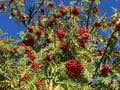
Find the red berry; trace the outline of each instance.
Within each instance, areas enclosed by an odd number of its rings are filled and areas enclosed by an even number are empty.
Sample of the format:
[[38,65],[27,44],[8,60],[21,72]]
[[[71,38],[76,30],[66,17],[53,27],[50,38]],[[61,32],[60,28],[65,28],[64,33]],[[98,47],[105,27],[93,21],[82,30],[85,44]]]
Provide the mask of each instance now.
[[68,49],[69,45],[68,43],[61,43],[60,48],[61,49],[64,51],[66,51]]
[[88,44],[88,40],[83,38],[78,38],[78,40],[80,44],[81,47],[86,48],[84,47]]
[[115,55],[116,54],[119,54],[119,50],[114,50]]
[[39,24],[39,30],[41,30],[41,32],[44,28],[43,29],[42,25]]
[[53,26],[54,20],[49,20],[48,22],[48,26]]
[[3,52],[0,48],[0,54],[3,54]]
[[47,53],[43,60],[50,61],[51,61],[50,55],[48,54]]
[[108,22],[107,25],[109,27],[113,26],[113,23],[112,22]]
[[2,87],[0,87],[0,90],[6,90]]
[[120,31],[120,24],[117,24],[115,27],[116,30],[119,31]]
[[101,72],[104,76],[105,75],[110,72],[112,71],[111,67],[107,66],[109,65],[104,65],[101,70]]
[[116,19],[111,21],[113,22],[112,23],[115,25],[116,25],[118,20]]
[[43,88],[45,85],[45,83],[43,82],[37,81],[36,83],[35,81],[35,86]]
[[118,38],[116,34],[114,32],[114,35],[113,33],[111,37],[115,39],[117,39]]
[[102,49],[103,48],[98,48],[96,52],[95,51],[95,56],[101,56],[103,54]]
[[117,84],[117,82],[114,78],[112,81],[111,79],[111,84]]
[[27,58],[31,58],[29,59],[34,60],[36,59],[36,56],[32,53],[28,52],[27,54]]
[[79,14],[79,10],[78,7],[73,7],[71,11],[72,14],[74,15],[78,15]]
[[33,26],[28,25],[28,27],[27,28],[30,33],[34,32],[33,31]]
[[27,34],[29,35],[26,35],[26,38],[21,42],[23,43],[27,46],[29,46],[33,47],[34,43],[34,39],[31,35]]
[[84,25],[83,27],[81,27],[78,31],[78,33],[80,36],[78,39],[79,42],[81,47],[85,48],[85,47],[88,43],[88,38],[90,37],[90,33],[89,32]]
[[42,66],[40,65],[36,62],[32,62],[32,65],[31,65],[33,68],[42,69]]
[[60,6],[59,10],[62,14],[66,14],[68,12],[68,8],[66,6],[62,5],[63,6]]
[[95,22],[94,26],[98,28],[100,28],[102,25],[102,23],[100,22]]
[[49,2],[49,6],[52,7],[56,6],[55,5],[55,3],[53,2]]
[[62,13],[56,13],[58,14],[54,15],[54,18],[58,18],[62,17]]
[[55,35],[56,36],[61,40],[62,39],[63,39],[66,33],[62,30],[56,30]]
[[75,60],[68,60],[65,65],[66,68],[69,75],[70,76],[78,77],[80,75],[83,68],[82,64],[79,62]]
[[20,46],[23,47],[26,53],[33,53],[31,52],[32,50],[23,43],[21,43]]
[[82,38],[87,39],[89,38],[90,34],[88,30],[87,30],[85,26],[81,27],[78,31],[78,33]]
[[11,52],[11,54],[16,54],[18,49],[18,46],[15,46]]
[[32,75],[33,74],[26,73],[19,79],[22,81],[26,80],[26,79]]
[[10,2],[14,2],[14,0],[9,0]]
[[99,10],[98,6],[95,6],[93,9],[94,14],[95,13],[99,12]]
[[3,4],[0,5],[0,10],[4,9],[5,7],[5,5]]
[[36,35],[39,36],[41,36],[42,32],[42,30],[40,29],[36,31]]
[[94,2],[96,1],[94,0],[88,0]]
[[0,38],[0,42],[4,42],[3,43],[5,42],[5,38]]

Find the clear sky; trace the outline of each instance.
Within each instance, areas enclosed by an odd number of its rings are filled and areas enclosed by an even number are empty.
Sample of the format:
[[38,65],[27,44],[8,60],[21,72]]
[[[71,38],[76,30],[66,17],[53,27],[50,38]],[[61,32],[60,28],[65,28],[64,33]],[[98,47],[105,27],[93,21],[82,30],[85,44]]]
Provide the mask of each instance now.
[[[19,36],[18,33],[21,32],[19,31],[24,29],[24,26],[22,25],[17,25],[14,19],[13,17],[13,19],[9,19],[9,16],[7,15],[3,15],[1,12],[0,10],[0,30],[1,28],[4,32],[8,32],[8,35],[18,36],[17,37]],[[119,11],[120,9],[120,1],[118,2],[115,1],[117,0],[100,0],[102,1],[100,5],[99,6],[99,7],[102,13],[103,12],[107,12],[107,17],[111,15],[112,15],[113,11],[112,13],[112,8],[110,7],[114,7],[118,8]],[[69,3],[68,2],[71,0],[63,0],[65,5]],[[56,2],[57,5],[60,1],[61,0],[59,0],[52,0]]]

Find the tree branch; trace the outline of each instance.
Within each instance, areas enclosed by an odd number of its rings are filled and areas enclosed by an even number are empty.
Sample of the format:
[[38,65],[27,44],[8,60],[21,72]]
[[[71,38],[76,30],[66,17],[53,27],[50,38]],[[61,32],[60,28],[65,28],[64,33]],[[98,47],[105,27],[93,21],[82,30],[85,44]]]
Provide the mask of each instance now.
[[93,80],[99,68],[101,63],[102,63],[102,61],[104,58],[107,52],[107,50],[111,42],[112,38],[112,34],[113,34],[117,31],[115,30],[111,35],[110,39],[109,39],[106,47],[102,57],[101,58],[95,70],[95,72],[93,76]]
[[32,15],[33,18],[35,15],[39,10],[41,6],[42,4],[43,6],[44,0],[40,3],[40,4],[36,10]]
[[35,5],[31,4],[33,5],[29,5],[28,11],[29,13],[29,17],[28,24],[30,24],[33,17],[32,18],[32,14],[35,8]]
[[[25,28],[26,28],[27,24],[26,26],[26,21],[24,16],[22,14],[21,16],[21,12],[20,15],[23,19],[22,22]],[[14,4],[16,8],[16,10],[20,11],[19,10],[18,7],[15,2]]]
[[37,14],[41,6],[42,4],[43,6],[44,1],[45,0],[43,0],[35,11],[34,12],[35,6],[35,5],[30,6],[29,10],[28,8],[29,16],[28,24],[30,24],[32,19],[35,15],[36,14]]

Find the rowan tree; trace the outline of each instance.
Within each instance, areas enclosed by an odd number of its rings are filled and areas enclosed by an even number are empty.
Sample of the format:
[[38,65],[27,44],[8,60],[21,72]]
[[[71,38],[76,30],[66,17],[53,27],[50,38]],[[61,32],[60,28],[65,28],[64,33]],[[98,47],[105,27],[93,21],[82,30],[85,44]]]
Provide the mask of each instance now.
[[[98,5],[100,5],[102,1],[100,0],[71,0],[69,5],[65,5],[62,1],[59,5],[55,5],[57,4],[51,0],[1,0],[0,3],[0,9],[1,13],[8,14],[10,19],[15,18],[17,24],[24,24],[24,31],[21,29],[20,34],[21,39],[19,40],[12,37],[8,38],[4,37],[0,39],[0,90],[44,90],[93,90],[114,90],[112,89],[119,90],[120,88],[120,62],[119,60],[120,56],[119,49],[120,27],[119,21],[120,13],[117,8],[113,8],[114,14],[107,18],[105,14],[102,15]],[[0,35],[4,34],[4,30]]]

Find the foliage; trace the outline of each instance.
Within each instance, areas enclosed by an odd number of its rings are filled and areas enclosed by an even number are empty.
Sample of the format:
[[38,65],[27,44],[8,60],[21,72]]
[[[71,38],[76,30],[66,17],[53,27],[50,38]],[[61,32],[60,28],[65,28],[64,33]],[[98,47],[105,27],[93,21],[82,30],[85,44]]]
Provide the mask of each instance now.
[[[59,6],[50,0],[37,0],[33,1],[21,0],[0,0],[0,9],[4,14],[8,14],[12,18],[16,18],[16,23],[20,24],[21,22],[25,27],[25,31],[20,31],[21,40],[17,40],[15,37],[5,38],[1,38],[0,41],[0,90],[93,90],[119,90],[120,84],[120,63],[119,59],[120,57],[119,48],[114,48],[117,46],[119,47],[118,43],[120,36],[120,27],[119,20],[120,12],[115,8],[113,8],[114,14],[110,17],[106,17],[106,15],[100,16],[101,12],[98,6],[101,1],[99,0],[71,0],[69,5],[67,7],[61,2]],[[0,29],[0,35],[5,34]],[[105,36],[107,32],[108,36]]]

